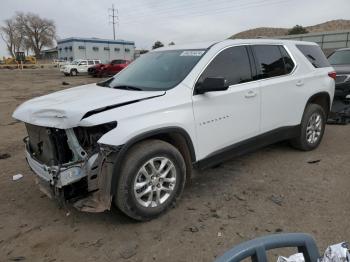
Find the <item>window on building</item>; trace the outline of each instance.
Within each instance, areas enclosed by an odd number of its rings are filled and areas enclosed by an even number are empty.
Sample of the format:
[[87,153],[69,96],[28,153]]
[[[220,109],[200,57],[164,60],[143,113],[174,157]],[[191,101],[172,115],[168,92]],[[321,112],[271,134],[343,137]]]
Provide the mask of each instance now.
[[234,47],[228,48],[224,50],[219,54],[215,57],[205,70],[197,82],[202,82],[205,78],[212,77],[222,77],[226,80],[229,85],[232,85],[252,81],[252,76],[249,58],[248,53],[246,47],[243,46],[239,47]]
[[284,61],[279,46],[275,45],[254,45],[256,46],[252,46],[255,55],[257,59],[258,75],[259,79],[266,78],[267,78],[279,76],[286,74],[285,70]]
[[85,48],[85,46],[79,46],[78,49],[84,50]]
[[104,47],[105,52],[106,51],[109,51],[111,49],[108,47]]
[[60,53],[62,50],[62,48],[57,49],[59,50]]
[[130,49],[129,48],[125,48],[125,52],[130,52]]
[[119,52],[120,50],[120,48],[114,48],[114,51]]
[[91,49],[93,49],[93,51],[98,51],[99,49],[100,48],[95,46]]
[[72,51],[72,46],[71,47],[70,45],[69,50]]
[[69,50],[68,49],[68,47],[64,47],[65,51]]

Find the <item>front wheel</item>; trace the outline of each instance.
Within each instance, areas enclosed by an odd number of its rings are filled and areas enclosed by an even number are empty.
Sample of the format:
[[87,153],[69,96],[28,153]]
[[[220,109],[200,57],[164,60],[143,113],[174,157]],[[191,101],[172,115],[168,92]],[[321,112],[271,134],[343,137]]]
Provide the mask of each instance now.
[[141,221],[146,221],[157,217],[173,206],[180,196],[183,190],[186,179],[186,169],[185,162],[181,154],[175,147],[168,143],[160,140],[146,140],[135,145],[128,152],[121,171],[117,187],[117,192],[115,196],[114,201],[118,208],[127,215],[132,218]]
[[306,108],[303,116],[298,136],[291,140],[291,144],[296,148],[305,151],[309,151],[314,149],[318,147],[323,137],[325,129],[326,118],[326,114],[324,110],[320,105],[316,104],[309,104]]

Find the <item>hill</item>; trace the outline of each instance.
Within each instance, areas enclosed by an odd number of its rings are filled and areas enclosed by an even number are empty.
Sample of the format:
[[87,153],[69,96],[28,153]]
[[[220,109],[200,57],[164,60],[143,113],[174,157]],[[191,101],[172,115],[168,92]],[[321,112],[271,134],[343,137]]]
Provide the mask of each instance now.
[[[288,34],[288,31],[292,28],[285,28],[263,27],[258,27],[260,28],[256,28],[240,32],[230,37],[231,39],[236,38],[240,38],[242,39],[246,38],[267,37],[272,37],[286,35]],[[310,33],[323,32],[327,31],[350,30],[350,20],[346,20],[341,19],[337,20],[334,20],[323,23],[305,27]]]

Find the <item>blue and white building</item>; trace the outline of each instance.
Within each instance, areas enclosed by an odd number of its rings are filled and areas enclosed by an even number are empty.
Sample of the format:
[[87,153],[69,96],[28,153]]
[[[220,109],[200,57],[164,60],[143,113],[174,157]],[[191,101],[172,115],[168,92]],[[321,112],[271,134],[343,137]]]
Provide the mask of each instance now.
[[118,40],[114,40],[94,38],[86,38],[72,37],[70,38],[62,39],[57,41],[58,58],[63,59],[68,61],[72,61],[78,59],[99,59],[102,63],[106,63],[112,60],[117,59],[133,60],[135,53],[135,43],[132,41]]

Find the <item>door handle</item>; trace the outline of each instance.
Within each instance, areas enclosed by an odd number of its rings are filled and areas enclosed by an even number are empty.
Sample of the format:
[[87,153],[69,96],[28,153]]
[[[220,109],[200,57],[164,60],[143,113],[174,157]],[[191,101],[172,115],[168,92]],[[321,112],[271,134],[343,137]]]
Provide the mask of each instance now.
[[296,82],[296,86],[303,86],[304,84],[305,83],[301,80],[299,80]]
[[256,96],[257,94],[257,93],[251,90],[250,90],[245,94],[245,98],[252,98]]

